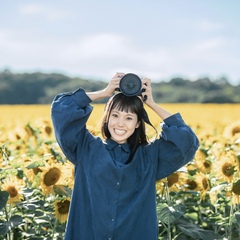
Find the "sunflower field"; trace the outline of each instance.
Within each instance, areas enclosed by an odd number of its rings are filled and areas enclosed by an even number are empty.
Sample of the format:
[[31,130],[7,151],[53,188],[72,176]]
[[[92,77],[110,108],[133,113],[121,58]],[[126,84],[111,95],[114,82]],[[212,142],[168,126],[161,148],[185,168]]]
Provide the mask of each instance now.
[[[166,178],[156,182],[157,196],[156,194],[157,211],[159,222],[159,240],[182,240],[195,239],[211,240],[215,239],[240,240],[240,105],[236,104],[162,104],[163,107],[173,113],[180,112],[187,124],[191,126],[197,135],[201,144],[193,160],[181,169]],[[69,208],[74,181],[74,169],[71,163],[64,156],[55,140],[50,117],[50,105],[1,105],[0,110],[1,115],[0,120],[0,239],[14,240],[27,239],[63,239]],[[103,113],[104,106],[95,104],[93,112],[88,122],[88,128],[94,135],[100,135],[100,120]],[[151,110],[147,109],[151,121],[156,128],[161,131],[158,117]],[[147,126],[149,138],[155,137],[155,130]]]

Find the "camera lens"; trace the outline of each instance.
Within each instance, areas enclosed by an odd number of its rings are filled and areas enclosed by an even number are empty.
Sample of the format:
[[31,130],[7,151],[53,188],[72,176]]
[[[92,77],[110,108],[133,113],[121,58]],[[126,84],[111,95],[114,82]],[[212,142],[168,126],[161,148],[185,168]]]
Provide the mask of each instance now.
[[129,96],[135,96],[141,93],[142,83],[141,79],[136,75],[132,73],[127,73],[129,74],[124,75],[120,81],[119,86],[120,90],[124,95]]

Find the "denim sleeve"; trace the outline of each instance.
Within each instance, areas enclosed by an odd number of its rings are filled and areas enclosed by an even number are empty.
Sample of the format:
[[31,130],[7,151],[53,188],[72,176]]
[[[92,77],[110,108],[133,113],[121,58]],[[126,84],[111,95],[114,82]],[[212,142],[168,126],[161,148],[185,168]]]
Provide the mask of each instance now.
[[91,134],[86,130],[86,123],[92,111],[93,107],[90,105],[91,99],[88,97],[83,89],[79,89],[74,92],[62,93],[56,96],[53,101],[51,109],[51,116],[55,134],[56,139],[63,152],[70,161],[76,164],[77,159],[81,157],[76,155],[81,153],[81,151],[77,151],[77,147],[81,145],[82,147],[82,155],[84,150],[84,142],[86,142],[86,139],[90,137]]
[[179,113],[177,113],[164,120],[164,122],[162,125],[162,131],[159,139],[154,142],[153,144],[155,155],[153,158],[157,159],[156,168],[156,179],[161,179],[171,174],[176,171],[187,163],[192,160],[199,146],[199,141],[197,137],[190,127],[184,123],[183,119]]

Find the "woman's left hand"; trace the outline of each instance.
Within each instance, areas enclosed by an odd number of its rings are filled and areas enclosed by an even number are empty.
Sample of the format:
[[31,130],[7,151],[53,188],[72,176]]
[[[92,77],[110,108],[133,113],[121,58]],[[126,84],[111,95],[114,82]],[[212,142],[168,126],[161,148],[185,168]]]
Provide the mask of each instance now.
[[148,78],[143,78],[142,81],[142,99],[145,104],[149,105],[154,102],[153,100],[152,91],[151,84],[151,80]]

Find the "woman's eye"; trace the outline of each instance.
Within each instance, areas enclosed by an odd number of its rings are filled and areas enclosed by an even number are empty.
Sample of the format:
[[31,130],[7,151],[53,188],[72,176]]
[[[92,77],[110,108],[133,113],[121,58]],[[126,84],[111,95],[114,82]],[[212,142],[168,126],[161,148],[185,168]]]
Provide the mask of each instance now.
[[114,117],[118,117],[116,116],[118,115],[113,113],[112,116]]
[[132,118],[131,117],[127,117],[127,120],[132,120]]

